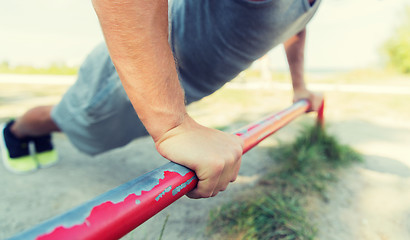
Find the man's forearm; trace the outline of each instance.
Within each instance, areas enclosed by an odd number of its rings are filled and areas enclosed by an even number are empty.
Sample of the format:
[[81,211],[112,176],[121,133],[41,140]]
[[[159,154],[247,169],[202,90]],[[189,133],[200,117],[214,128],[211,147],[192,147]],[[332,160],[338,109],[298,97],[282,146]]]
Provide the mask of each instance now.
[[293,88],[295,90],[306,89],[304,78],[304,53],[306,34],[306,28],[300,32],[286,41],[284,44],[284,46],[286,53],[291,75]]
[[307,89],[304,78],[304,52],[306,35],[306,31],[305,29],[300,32],[285,42],[284,45],[287,56],[288,61],[292,79],[292,83],[294,92],[293,101],[297,101],[301,99],[308,99],[311,105],[309,111],[318,111],[322,103],[323,99],[323,95],[319,93],[314,93]]
[[124,87],[138,115],[150,134],[154,139],[159,138],[162,134],[180,124],[186,114],[183,91],[180,86],[173,56],[168,43],[168,0],[151,1],[143,0],[138,1],[128,0],[93,0],[93,4],[101,25],[111,57]]

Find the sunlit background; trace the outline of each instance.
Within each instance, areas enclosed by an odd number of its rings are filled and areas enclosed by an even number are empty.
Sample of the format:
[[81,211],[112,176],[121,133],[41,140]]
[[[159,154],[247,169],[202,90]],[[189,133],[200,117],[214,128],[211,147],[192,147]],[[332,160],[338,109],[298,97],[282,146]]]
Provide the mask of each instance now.
[[[77,0],[17,0],[13,1],[3,1],[0,11],[0,62],[6,61],[11,65],[22,65],[44,66],[53,63],[64,63],[70,66],[78,66],[90,50],[103,39],[97,19],[91,5],[91,1]],[[357,68],[377,67],[383,65],[383,60],[380,55],[381,45],[393,34],[393,30],[404,14],[403,8],[408,0],[324,0],[321,7],[309,26],[309,31],[307,47],[307,70],[341,70]],[[272,65],[278,69],[286,69],[282,48],[276,48],[271,55]]]
[[[408,148],[410,144],[410,76],[387,68],[384,46],[389,39],[400,39],[408,49],[398,47],[399,52],[410,53],[410,35],[396,36],[397,28],[410,13],[409,0],[322,0],[322,4],[308,27],[306,58],[307,82],[310,89],[323,92],[326,96],[325,121],[330,133],[362,154],[366,162],[348,169],[329,193],[322,194],[327,200],[311,208],[317,212],[313,222],[318,223],[319,239],[349,240],[354,239],[383,239],[410,240],[409,224],[410,200],[410,161]],[[0,10],[0,124],[20,116],[34,106],[56,104],[75,80],[78,67],[93,48],[104,39],[90,0],[2,0]],[[54,133],[53,139],[60,156],[59,164],[32,174],[23,176],[11,174],[0,164],[0,239],[6,238],[84,202],[111,188],[153,169],[162,163],[150,138],[142,139],[109,153],[94,157],[86,156],[74,148],[64,134]],[[285,55],[282,47],[278,47],[230,84],[214,94],[188,107],[189,114],[199,122],[207,126],[224,130],[234,130],[267,114],[281,110],[291,104],[292,93]],[[209,200],[187,204],[183,201],[164,214],[170,216],[168,231],[178,237],[173,238],[168,236],[163,239],[190,239],[206,227],[205,216],[213,203]],[[266,165],[271,165],[270,147],[293,139],[300,125],[299,119],[266,140],[244,157],[241,167],[242,182],[236,183],[240,190],[259,177]],[[135,234],[124,239],[158,239],[159,228],[165,223],[161,217],[138,229]],[[307,122],[316,120],[313,112],[300,119]],[[63,67],[51,69],[54,65]]]

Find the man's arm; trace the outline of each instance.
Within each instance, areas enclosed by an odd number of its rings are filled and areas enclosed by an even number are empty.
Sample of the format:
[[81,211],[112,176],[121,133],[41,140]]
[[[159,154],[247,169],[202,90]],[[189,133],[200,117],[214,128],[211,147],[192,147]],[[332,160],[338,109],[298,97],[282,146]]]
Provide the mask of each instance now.
[[167,35],[168,31],[167,6],[167,1],[127,0],[93,0],[93,4],[99,19],[111,57],[127,94],[143,123],[152,137],[156,140],[167,131],[181,124],[185,116],[184,95],[179,83],[174,61],[172,54],[168,45]]
[[306,37],[306,29],[304,29],[294,36],[287,40],[284,44],[285,51],[286,53],[291,75],[292,80],[292,84],[294,92],[294,101],[302,99],[308,99],[312,105],[310,110],[317,111],[319,108],[323,98],[321,94],[317,94],[312,92],[307,89],[304,78],[304,52]]
[[109,52],[127,94],[140,119],[153,139],[160,154],[170,160],[183,165],[195,171],[199,179],[198,187],[187,195],[194,198],[215,196],[219,191],[223,191],[227,186],[229,182],[234,181],[239,171],[243,143],[239,137],[204,127],[195,122],[186,112],[184,101],[184,94],[179,82],[173,55],[168,43],[168,0],[151,1],[147,0],[92,0],[96,12],[102,28]]

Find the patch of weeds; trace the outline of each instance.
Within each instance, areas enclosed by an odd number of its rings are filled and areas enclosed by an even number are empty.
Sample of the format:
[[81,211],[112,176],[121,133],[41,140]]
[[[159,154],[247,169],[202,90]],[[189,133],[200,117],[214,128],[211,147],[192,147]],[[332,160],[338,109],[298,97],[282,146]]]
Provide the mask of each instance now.
[[299,198],[288,194],[282,194],[276,191],[268,192],[268,189],[263,189],[266,191],[261,190],[257,193],[244,197],[240,200],[224,205],[210,213],[209,227],[213,233],[217,232],[226,235],[221,239],[250,239],[254,240],[259,239],[313,239],[316,230],[311,225],[305,215],[305,211],[301,205]]
[[325,130],[317,126],[305,128],[293,143],[282,144],[271,151],[271,157],[280,165],[269,170],[260,180],[256,187],[244,193],[235,200],[211,211],[208,226],[210,234],[220,234],[225,239],[287,239],[297,240],[306,239],[315,239],[316,233],[316,227],[308,218],[305,208],[307,196],[318,194],[323,196],[329,183],[337,180],[337,170],[342,167],[346,167],[352,163],[362,161],[361,156],[349,147],[338,143],[334,137],[328,135]]
[[348,166],[353,163],[362,161],[362,157],[349,146],[340,144],[335,137],[328,135],[324,129],[316,126],[310,127],[305,127],[293,143],[282,144],[278,147],[271,149],[271,157],[278,163],[280,167],[271,170],[262,178],[261,183],[268,185],[283,185],[293,191],[304,194],[314,191],[321,194],[326,188],[329,182],[337,180],[337,170],[342,167]]

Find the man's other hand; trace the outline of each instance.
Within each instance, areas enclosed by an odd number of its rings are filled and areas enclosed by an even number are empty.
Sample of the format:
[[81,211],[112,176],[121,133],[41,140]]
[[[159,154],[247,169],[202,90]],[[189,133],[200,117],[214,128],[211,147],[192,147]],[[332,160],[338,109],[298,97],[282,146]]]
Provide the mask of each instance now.
[[318,111],[322,103],[323,99],[323,95],[324,94],[315,92],[309,91],[310,90],[303,88],[305,89],[296,90],[294,91],[293,102],[295,102],[304,99],[308,100],[310,102],[311,106],[308,111]]

